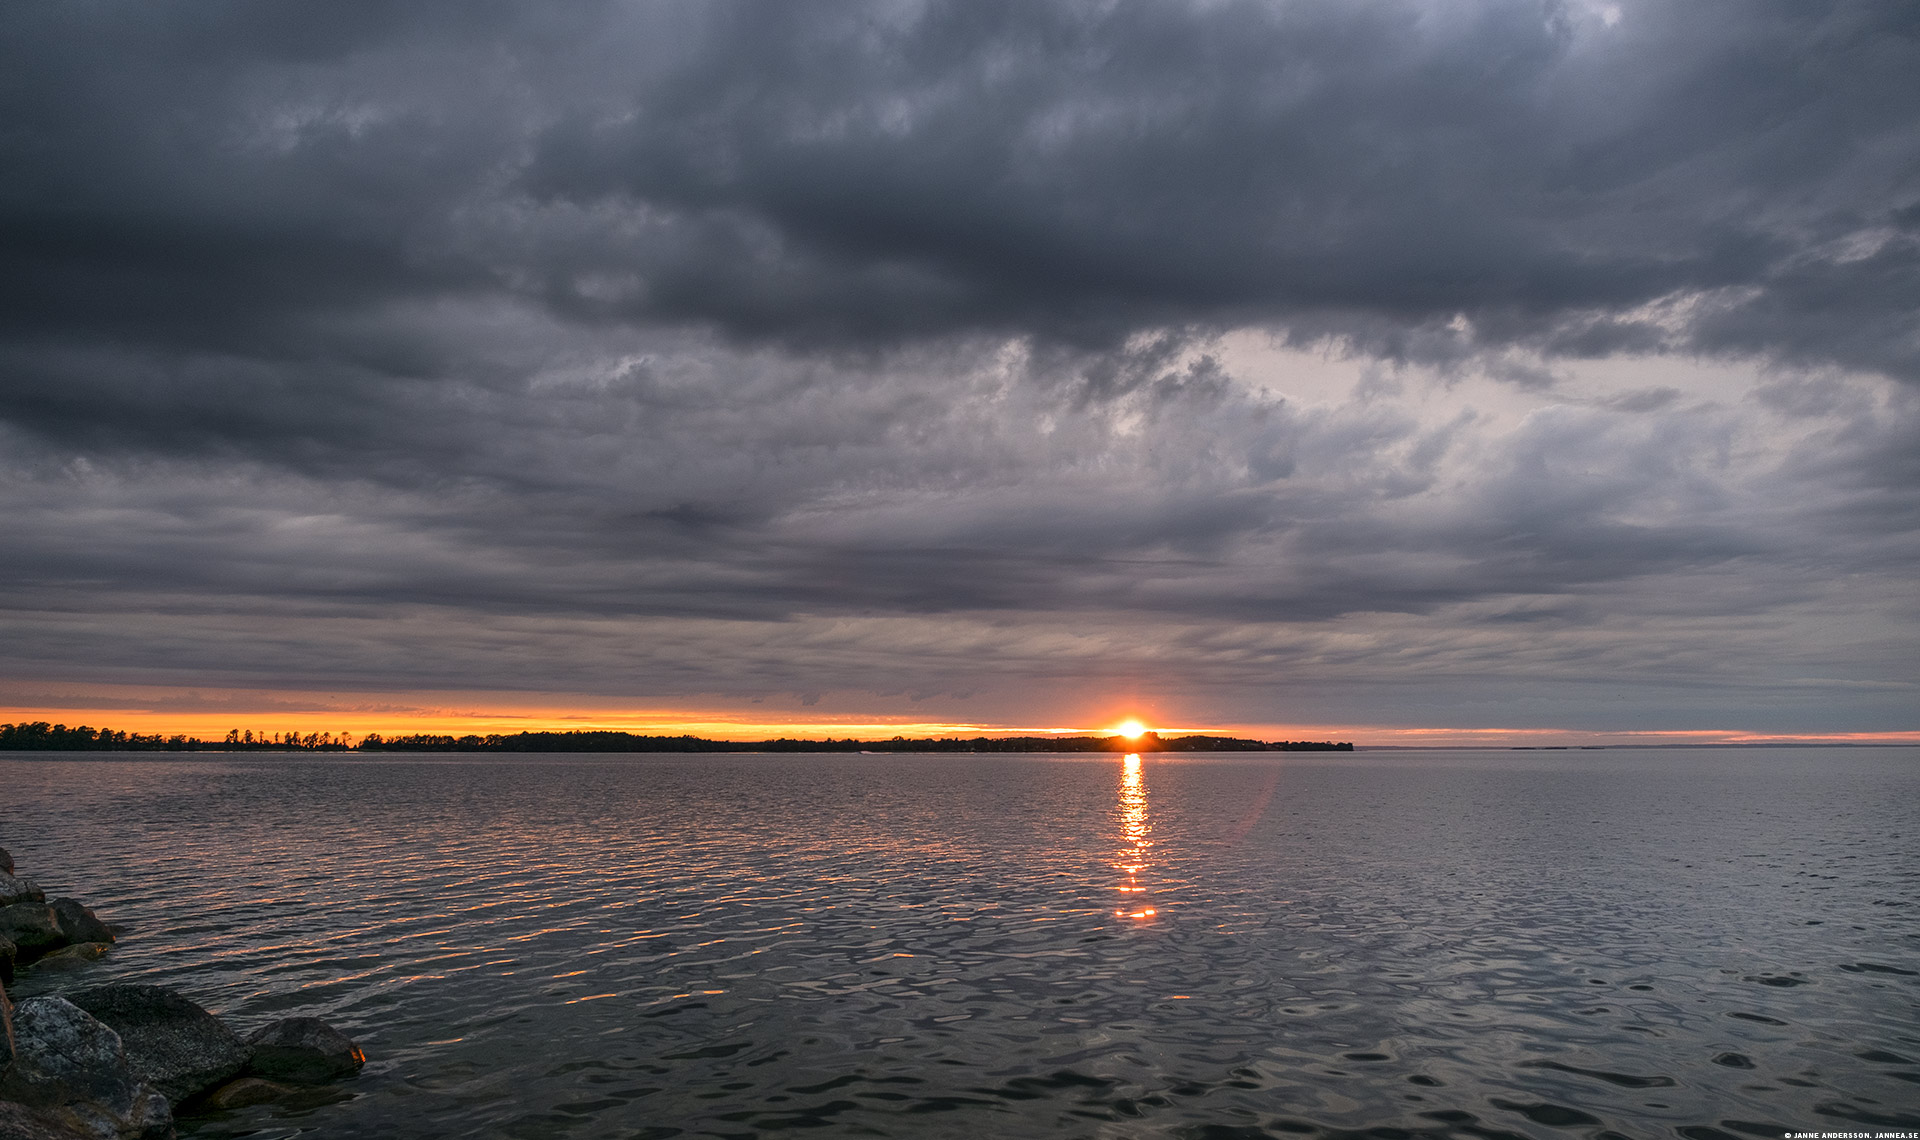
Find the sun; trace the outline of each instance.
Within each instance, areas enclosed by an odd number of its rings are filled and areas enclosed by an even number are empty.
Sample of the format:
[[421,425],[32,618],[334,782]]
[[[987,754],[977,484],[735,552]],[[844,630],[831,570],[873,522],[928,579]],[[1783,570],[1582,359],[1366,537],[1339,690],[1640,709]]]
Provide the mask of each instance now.
[[1131,739],[1136,739],[1145,734],[1147,729],[1139,720],[1130,718],[1118,725],[1115,731],[1119,735]]

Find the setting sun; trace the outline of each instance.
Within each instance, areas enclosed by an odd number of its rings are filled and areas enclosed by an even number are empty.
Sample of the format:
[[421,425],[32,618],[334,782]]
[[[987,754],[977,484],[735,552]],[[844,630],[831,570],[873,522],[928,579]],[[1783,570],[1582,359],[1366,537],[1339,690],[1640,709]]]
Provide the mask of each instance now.
[[1120,724],[1115,731],[1119,735],[1131,739],[1140,737],[1148,730],[1138,719],[1128,719]]

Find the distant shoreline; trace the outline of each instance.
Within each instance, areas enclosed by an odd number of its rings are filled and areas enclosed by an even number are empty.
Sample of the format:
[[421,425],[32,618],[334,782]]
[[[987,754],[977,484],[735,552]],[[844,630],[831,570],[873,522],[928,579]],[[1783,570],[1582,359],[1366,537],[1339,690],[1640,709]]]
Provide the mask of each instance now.
[[1610,751],[1916,747],[1913,741],[1828,740],[1537,745],[1479,744],[1361,744],[1326,741],[1272,741],[1194,734],[1164,738],[1152,732],[1133,739],[1121,736],[1046,736],[910,738],[899,736],[879,740],[782,738],[754,741],[727,741],[690,736],[653,736],[611,731],[529,732],[485,735],[417,734],[389,737],[373,733],[356,741],[346,735],[288,733],[209,740],[181,735],[140,734],[36,722],[0,725],[0,751],[83,752],[284,752],[665,753],[858,753],[907,754],[1239,752]]
[[1351,742],[1265,741],[1206,735],[1187,735],[1165,738],[1150,732],[1135,738],[1120,736],[1047,736],[856,739],[723,741],[690,736],[653,736],[611,731],[525,732],[514,734],[466,735],[418,734],[388,737],[374,732],[351,744],[345,736],[290,733],[270,739],[237,738],[237,731],[224,740],[208,741],[182,735],[166,737],[36,722],[0,725],[0,751],[299,752],[658,753],[977,753],[1306,752],[1354,751]]

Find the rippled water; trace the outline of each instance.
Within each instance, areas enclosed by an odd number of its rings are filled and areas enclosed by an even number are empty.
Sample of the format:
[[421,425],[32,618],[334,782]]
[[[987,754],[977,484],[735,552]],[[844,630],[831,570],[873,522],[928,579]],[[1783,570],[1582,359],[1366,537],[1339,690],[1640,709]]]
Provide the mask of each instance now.
[[1795,749],[1169,757],[648,756],[139,758],[7,755],[0,764],[0,843],[43,885],[82,897],[127,933],[106,961],[76,973],[21,977],[20,995],[117,978],[173,984],[244,1027],[296,1012],[325,1016],[358,1037],[372,1060],[343,1101],[295,1110],[264,1107],[187,1122],[197,1136],[749,1137],[807,1127],[822,1135],[919,1137],[1736,1136],[1920,1126],[1919,749]]

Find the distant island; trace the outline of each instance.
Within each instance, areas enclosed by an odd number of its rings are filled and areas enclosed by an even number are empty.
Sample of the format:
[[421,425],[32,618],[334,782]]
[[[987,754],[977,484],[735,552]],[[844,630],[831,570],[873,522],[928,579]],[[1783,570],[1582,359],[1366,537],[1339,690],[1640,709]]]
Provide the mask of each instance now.
[[613,731],[524,732],[508,735],[463,735],[418,734],[388,737],[374,732],[355,741],[349,734],[284,732],[255,734],[252,730],[232,730],[222,739],[209,741],[183,735],[165,736],[35,722],[0,725],[0,751],[384,751],[643,753],[649,752],[700,753],[802,752],[859,753],[1069,753],[1353,751],[1351,742],[1264,741],[1205,735],[1187,735],[1164,738],[1151,731],[1140,736],[1031,736],[922,739],[899,736],[881,740],[837,739],[812,740],[783,738],[759,741],[723,741],[690,736],[652,736]]

